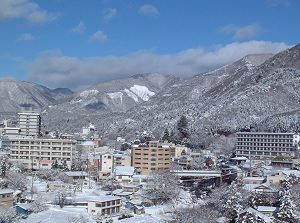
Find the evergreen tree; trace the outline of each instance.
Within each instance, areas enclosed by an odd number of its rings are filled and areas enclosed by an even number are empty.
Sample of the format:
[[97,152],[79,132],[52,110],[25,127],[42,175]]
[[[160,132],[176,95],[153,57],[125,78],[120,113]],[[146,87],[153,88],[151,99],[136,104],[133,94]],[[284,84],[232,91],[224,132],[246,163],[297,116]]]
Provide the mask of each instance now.
[[239,190],[239,188],[236,182],[234,180],[228,188],[228,190],[226,198],[228,198],[223,206],[224,208],[226,217],[231,221],[234,222],[234,220],[242,209],[241,201],[243,200],[242,195]]
[[9,169],[9,164],[8,164],[6,159],[4,158],[6,157],[1,157],[0,166],[0,177],[3,178],[6,176],[6,173]]
[[58,161],[56,160],[52,162],[51,170],[52,169],[58,169],[59,165],[58,166]]
[[248,211],[246,213],[240,216],[238,216],[236,223],[265,223],[265,221],[261,218],[253,213],[254,212]]
[[69,168],[68,168],[66,160],[63,160],[62,165],[62,170],[65,171],[69,171]]
[[187,116],[182,115],[177,124],[177,129],[179,132],[179,137],[181,140],[185,138],[188,139],[190,137],[190,133],[188,129],[188,121],[186,117]]
[[287,177],[286,179],[282,181],[281,186],[281,190],[279,194],[280,196],[280,203],[279,212],[277,213],[277,217],[281,220],[285,222],[293,223],[297,221],[298,219],[298,217],[294,211],[295,210],[295,206],[291,195],[291,188],[292,184],[291,183],[292,179],[291,177]]
[[248,198],[248,205],[253,208],[257,208],[257,206],[263,206],[267,204],[266,199],[266,197],[264,193],[262,193],[254,191],[255,192],[251,192],[250,196]]
[[71,165],[71,171],[76,171],[77,169],[77,167],[75,161],[73,161]]
[[171,140],[170,134],[168,129],[166,128],[164,132],[163,136],[161,140],[164,142],[166,142],[164,141],[170,142]]

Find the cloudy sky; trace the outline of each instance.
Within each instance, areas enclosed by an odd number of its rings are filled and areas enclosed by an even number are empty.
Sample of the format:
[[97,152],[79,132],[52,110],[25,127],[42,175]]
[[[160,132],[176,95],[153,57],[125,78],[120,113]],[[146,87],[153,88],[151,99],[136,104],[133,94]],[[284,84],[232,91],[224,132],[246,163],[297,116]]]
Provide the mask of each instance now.
[[117,78],[130,76],[134,74],[156,72],[178,76],[185,78],[214,69],[235,61],[248,54],[255,53],[276,53],[299,43],[300,37],[300,0],[253,0],[249,1],[233,0],[188,0],[87,0],[0,0],[0,77],[8,76],[45,85],[50,88],[67,87],[73,90],[79,90],[97,83]]

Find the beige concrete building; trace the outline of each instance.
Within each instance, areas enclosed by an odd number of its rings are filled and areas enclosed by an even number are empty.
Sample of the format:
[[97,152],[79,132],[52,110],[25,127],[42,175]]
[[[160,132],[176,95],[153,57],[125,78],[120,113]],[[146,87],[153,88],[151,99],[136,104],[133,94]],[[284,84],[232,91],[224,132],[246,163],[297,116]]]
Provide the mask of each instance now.
[[137,170],[140,174],[146,174],[146,175],[159,170],[169,170],[170,168],[171,151],[170,146],[161,146],[158,141],[151,141],[146,145],[134,145],[132,149],[132,163],[133,165]]
[[99,170],[102,171],[108,171],[112,172],[113,168],[113,155],[111,153],[107,152],[108,153],[104,153],[100,155],[100,161]]
[[14,202],[13,196],[14,190],[6,188],[7,189],[1,189],[0,192],[0,208],[11,208],[13,205],[13,200]]
[[131,154],[113,154],[113,160],[114,158],[113,163],[114,167],[119,166],[131,166]]
[[173,145],[175,146],[170,146],[171,154],[172,157],[178,157],[180,156],[188,153],[188,148],[184,146],[182,146],[178,145],[180,146]]
[[17,161],[22,163],[29,169],[50,169],[53,161],[57,160],[59,164],[65,160],[69,169],[71,168],[71,162],[75,152],[76,145],[76,141],[71,140],[59,139],[23,138],[10,138],[11,143],[10,145],[11,149],[10,158],[11,161]]

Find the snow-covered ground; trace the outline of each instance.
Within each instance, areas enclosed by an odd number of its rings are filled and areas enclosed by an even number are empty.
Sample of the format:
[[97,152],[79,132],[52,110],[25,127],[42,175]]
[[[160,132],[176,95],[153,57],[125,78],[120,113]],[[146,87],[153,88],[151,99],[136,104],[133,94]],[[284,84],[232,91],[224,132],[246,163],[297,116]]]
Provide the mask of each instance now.
[[[88,215],[87,210],[87,206],[75,206],[69,205],[62,208],[58,205],[47,204],[48,209],[44,211],[37,213],[32,213],[25,219],[20,220],[21,223],[39,223],[43,222],[48,223],[77,223],[81,222],[85,223],[90,222],[96,222],[92,217]],[[178,206],[175,204],[185,205],[187,206],[192,204],[192,199],[189,193],[182,191],[180,195],[178,200],[172,205],[161,205],[149,207],[145,207],[145,214],[140,215],[136,215],[131,211],[123,206],[122,209],[125,213],[133,215],[133,217],[120,220],[118,220],[118,217],[113,217],[113,222],[134,223],[161,223],[166,222],[170,220],[170,214],[175,206]],[[72,196],[73,201],[84,201],[94,199],[107,193],[107,191],[104,191],[97,187],[91,189],[85,188],[81,191],[77,191],[74,195],[73,193]],[[55,196],[56,192],[46,192],[46,182],[40,180],[36,180],[32,183],[35,189],[38,193],[43,195],[49,202],[53,200]]]
[[87,207],[82,207],[66,206],[62,208],[58,206],[54,206],[50,205],[48,210],[42,212],[30,214],[27,219],[23,219],[19,222],[28,223],[43,223],[41,222],[50,223],[65,223],[73,222],[72,220],[76,218],[79,219],[81,216],[86,219],[90,222],[95,222],[87,213]]

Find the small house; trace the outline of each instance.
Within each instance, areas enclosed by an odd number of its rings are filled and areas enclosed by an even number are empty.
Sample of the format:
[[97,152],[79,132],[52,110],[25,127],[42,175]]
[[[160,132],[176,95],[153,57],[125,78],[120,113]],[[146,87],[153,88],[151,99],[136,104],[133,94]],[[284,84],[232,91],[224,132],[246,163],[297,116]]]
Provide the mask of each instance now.
[[243,178],[243,179],[246,185],[247,184],[261,184],[265,182],[266,180],[265,178],[261,177],[247,177]]
[[88,213],[92,215],[98,215],[96,214],[105,215],[112,215],[120,212],[121,204],[122,206],[121,198],[113,196],[103,196],[96,199],[88,201]]
[[68,183],[73,184],[83,182],[86,176],[88,176],[87,172],[79,171],[66,171],[68,172],[64,172],[68,179]]
[[135,173],[135,168],[131,166],[117,166],[115,169],[114,173],[115,179],[118,182],[126,183],[134,181],[133,180],[133,176]]

